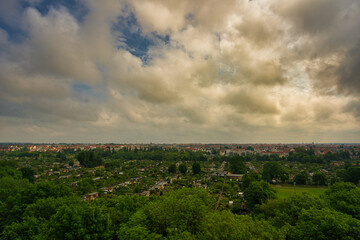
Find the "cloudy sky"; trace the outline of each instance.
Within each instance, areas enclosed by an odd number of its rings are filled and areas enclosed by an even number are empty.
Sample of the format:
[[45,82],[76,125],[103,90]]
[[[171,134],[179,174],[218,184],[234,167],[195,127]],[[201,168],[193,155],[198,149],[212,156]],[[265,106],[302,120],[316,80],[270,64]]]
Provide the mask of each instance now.
[[223,0],[180,0],[0,0],[0,142],[18,141],[23,142],[64,142],[175,143],[200,142],[204,143],[339,142],[360,142],[360,2],[356,0]]

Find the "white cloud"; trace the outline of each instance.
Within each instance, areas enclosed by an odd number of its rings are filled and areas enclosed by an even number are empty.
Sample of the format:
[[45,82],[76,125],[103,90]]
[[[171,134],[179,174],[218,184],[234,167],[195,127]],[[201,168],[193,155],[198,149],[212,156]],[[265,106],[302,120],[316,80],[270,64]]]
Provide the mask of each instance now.
[[[82,0],[89,11],[80,22],[65,7],[50,8],[49,12],[42,14],[33,7],[22,10],[15,4],[7,18],[11,23],[11,16],[17,13],[27,37],[22,41],[14,43],[5,30],[0,29],[0,102],[1,141],[64,141],[141,142],[145,141],[174,142],[244,142],[355,141],[359,141],[359,136],[350,132],[359,132],[358,85],[355,68],[359,57],[357,36],[359,23],[355,20],[360,7],[356,1],[346,0],[352,7],[337,1],[320,1],[314,4],[307,0],[289,2],[275,1],[204,1],[108,1]],[[117,32],[113,24],[118,23],[120,14],[129,14],[129,10],[133,12],[139,26],[139,37],[153,37],[154,33],[170,37],[167,45],[159,41],[148,47],[147,62],[132,54],[126,48],[118,48],[119,35],[124,47],[129,36]],[[328,13],[316,14],[315,9],[328,8]]]

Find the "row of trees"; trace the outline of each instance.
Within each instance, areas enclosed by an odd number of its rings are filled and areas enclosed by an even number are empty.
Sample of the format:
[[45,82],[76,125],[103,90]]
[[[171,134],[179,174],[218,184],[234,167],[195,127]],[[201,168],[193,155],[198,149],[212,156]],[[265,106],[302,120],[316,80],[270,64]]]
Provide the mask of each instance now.
[[186,151],[179,150],[175,149],[163,150],[159,148],[152,148],[148,150],[140,150],[136,149],[132,150],[127,149],[123,149],[116,151],[98,149],[96,150],[100,156],[112,159],[129,160],[137,159],[138,160],[144,160],[167,161],[205,161],[209,159],[202,152]]
[[[330,180],[324,172],[314,172],[311,177],[305,170],[301,171],[297,173],[294,177],[293,182],[303,185],[307,184],[320,185],[326,185],[330,183],[332,184],[339,181],[350,182],[358,184],[360,180],[360,167],[348,165],[344,165],[346,166],[337,170],[335,175]],[[262,178],[263,180],[270,183],[273,182],[285,182],[289,180],[289,174],[282,165],[278,162],[267,162],[263,165]]]
[[338,169],[336,172],[337,177],[341,179],[342,181],[356,183],[354,184],[358,184],[360,180],[360,167],[356,167],[347,165],[344,166],[346,167],[342,169]]
[[340,161],[349,160],[350,158],[350,153],[347,151],[342,151],[334,153],[329,152],[323,155],[317,156],[316,156],[314,151],[312,148],[308,150],[301,148],[295,148],[295,152],[290,152],[288,157],[287,158],[288,161],[295,161],[305,163],[322,163],[334,161]]
[[[295,152],[290,152],[287,157],[283,156],[281,158],[278,154],[266,155],[260,155],[260,154],[244,156],[224,156],[220,157],[220,156],[213,158],[222,161],[231,161],[235,159],[240,159],[243,161],[262,161],[260,162],[277,161],[286,160],[290,162],[311,163],[327,163],[335,161],[348,161],[351,159],[349,151],[341,151],[334,153],[328,152],[323,155],[316,155],[312,148],[308,150],[301,148],[295,148]],[[359,154],[355,152],[354,154]]]
[[[148,150],[137,150],[139,149],[131,150],[127,148],[115,151],[99,149],[95,150],[100,156],[113,159],[119,159],[130,160],[134,159],[143,160],[147,159],[151,160],[162,161],[205,161],[209,159],[203,152],[199,151],[196,152],[179,150],[175,149],[163,150],[159,148],[152,148]],[[350,153],[347,151],[342,151],[334,153],[329,152],[321,156],[316,155],[313,149],[311,148],[307,150],[303,148],[295,148],[295,152],[290,152],[287,157],[280,157],[277,155],[255,155],[241,156],[237,155],[233,156],[221,156],[217,155],[211,156],[211,160],[232,162],[245,161],[250,161],[254,160],[259,161],[274,161],[285,160],[293,162],[310,163],[327,163],[333,161],[346,161],[350,160]],[[241,172],[243,167],[239,165],[239,169],[235,167],[234,172]],[[233,164],[234,167],[239,164]]]
[[[193,174],[199,174],[201,171],[201,167],[200,163],[196,162],[195,161],[192,165],[192,170]],[[179,165],[178,169],[180,173],[185,174],[186,174],[188,169],[186,165],[186,164],[183,163]],[[171,164],[168,168],[169,173],[175,173],[177,172],[177,168],[175,164]]]
[[[141,160],[145,159],[163,161],[171,160],[192,161],[205,161],[209,159],[203,152],[199,151],[196,152],[192,151],[187,151],[175,149],[170,149],[164,150],[159,147],[154,147],[145,150],[124,148],[116,151],[113,149],[96,149],[97,154],[104,158],[120,159],[129,160],[136,159]],[[285,160],[306,163],[324,163],[334,161],[345,161],[350,160],[350,151],[328,152],[323,155],[316,155],[312,147],[309,150],[300,147],[295,148],[295,152],[290,152],[287,157],[280,157],[276,154],[272,155],[258,155],[240,156],[240,158],[246,161],[256,160],[259,161],[272,161]],[[37,157],[41,154],[46,154],[51,155],[51,152],[30,152],[26,146],[20,150],[9,152],[0,152],[3,155],[15,157]],[[56,153],[56,157],[61,161],[66,161],[66,154],[75,154],[81,152],[81,150],[65,149],[60,153]],[[214,160],[223,161],[227,161],[231,160],[232,156],[218,156],[219,152],[213,149],[211,158]],[[352,154],[359,157],[360,153],[353,150]],[[250,146],[248,149],[253,150]]]

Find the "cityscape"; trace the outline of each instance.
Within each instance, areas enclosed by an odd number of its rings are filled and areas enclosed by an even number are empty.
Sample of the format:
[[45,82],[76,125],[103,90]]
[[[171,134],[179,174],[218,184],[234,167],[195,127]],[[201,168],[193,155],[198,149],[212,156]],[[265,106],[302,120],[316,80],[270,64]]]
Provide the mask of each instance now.
[[360,0],[354,0],[196,0],[0,0],[0,240],[251,240],[255,239],[278,240],[316,239],[360,240]]
[[0,151],[9,152],[17,151],[23,149],[24,147],[28,148],[29,152],[60,152],[66,150],[70,150],[74,151],[79,150],[91,150],[98,149],[116,151],[124,149],[136,150],[148,150],[152,147],[156,147],[163,150],[174,149],[181,151],[198,151],[207,153],[218,152],[220,156],[226,156],[239,155],[243,156],[250,155],[277,155],[280,157],[287,157],[290,152],[295,152],[295,148],[302,148],[306,150],[313,149],[316,156],[323,155],[329,153],[335,153],[341,151],[348,151],[351,158],[356,158],[355,152],[360,151],[360,144],[346,144],[342,143],[334,144],[316,144],[312,143],[306,144],[232,144],[151,144],[80,144],[33,144],[29,143],[25,144],[16,144],[12,143],[2,144],[0,142]]
[[[320,234],[357,239],[359,219],[360,144],[152,144],[63,144],[1,143],[0,148],[0,188],[3,193],[1,199],[5,207],[0,209],[2,217],[2,238],[7,239],[28,238],[83,239],[100,235],[102,239],[137,239],[181,237],[186,234],[196,239],[205,239],[204,235],[221,237],[224,233],[234,239],[253,238],[266,239],[269,234],[276,239],[296,239]],[[346,224],[348,231],[328,232],[328,227],[338,227]],[[309,232],[308,227],[317,224],[317,229]],[[203,225],[203,221],[209,221],[210,229]],[[217,229],[217,224],[225,224],[225,228]],[[170,228],[181,229],[174,233]],[[140,222],[132,222],[140,216]],[[97,230],[90,230],[96,226]]]

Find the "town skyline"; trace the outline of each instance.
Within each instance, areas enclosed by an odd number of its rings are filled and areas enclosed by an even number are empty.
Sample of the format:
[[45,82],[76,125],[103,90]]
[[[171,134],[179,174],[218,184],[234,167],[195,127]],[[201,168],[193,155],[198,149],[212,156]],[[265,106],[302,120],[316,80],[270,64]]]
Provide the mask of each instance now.
[[267,145],[322,145],[326,144],[333,145],[359,145],[360,142],[209,142],[205,143],[199,142],[171,142],[167,143],[163,142],[151,142],[153,141],[147,142],[70,142],[72,141],[66,142],[51,142],[53,141],[45,142],[25,142],[7,141],[3,141],[5,142],[0,142],[0,144],[23,144],[27,145],[31,144],[38,145],[72,145],[76,144],[85,145],[112,145],[110,144],[117,145],[174,145],[189,145],[193,144],[204,145],[262,145],[260,144]]

